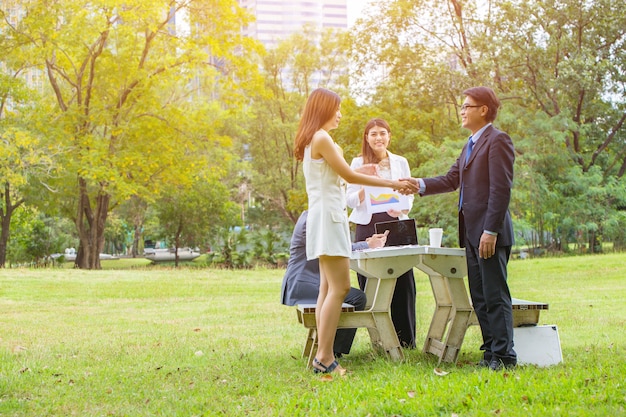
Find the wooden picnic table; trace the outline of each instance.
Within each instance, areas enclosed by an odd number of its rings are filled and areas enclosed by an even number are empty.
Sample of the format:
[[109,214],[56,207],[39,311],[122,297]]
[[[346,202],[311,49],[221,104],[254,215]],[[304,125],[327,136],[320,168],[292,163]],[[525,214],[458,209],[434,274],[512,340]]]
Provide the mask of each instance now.
[[[352,254],[351,267],[358,272],[368,277],[368,287],[371,279],[376,284],[377,279],[394,278],[393,283],[395,289],[395,279],[410,269],[414,267],[428,275],[436,305],[424,345],[423,351],[436,355],[441,360],[454,362],[462,344],[465,333],[470,321],[473,310],[463,278],[467,273],[464,249],[454,248],[444,248],[414,245],[410,246],[366,250]],[[391,326],[390,304],[393,293],[392,289],[387,309]],[[366,286],[366,292],[369,301],[371,292]]]
[[[384,351],[393,360],[402,360],[404,356],[391,317],[391,303],[397,278],[415,266],[429,276],[436,303],[435,310],[423,351],[432,353],[446,360],[452,359],[451,355],[460,349],[465,331],[469,324],[472,308],[463,279],[466,274],[465,253],[463,249],[445,248],[412,245],[399,247],[389,247],[352,252],[350,264],[352,269],[368,278],[365,289],[367,303],[364,311],[342,311],[338,328],[367,328],[374,348]],[[314,309],[309,305],[300,305],[298,309],[298,318],[303,325],[310,329],[303,355],[309,357],[309,365],[316,351],[315,318]]]

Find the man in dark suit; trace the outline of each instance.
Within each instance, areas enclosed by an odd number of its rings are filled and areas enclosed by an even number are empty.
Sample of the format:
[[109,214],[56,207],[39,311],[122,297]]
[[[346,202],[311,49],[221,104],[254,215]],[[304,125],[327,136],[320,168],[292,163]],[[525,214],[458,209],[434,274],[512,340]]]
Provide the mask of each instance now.
[[511,138],[505,133],[493,127],[492,123],[496,118],[500,103],[493,90],[487,87],[474,87],[464,91],[465,100],[461,108],[462,126],[472,133],[460,156],[445,175],[431,178],[413,179],[414,185],[419,186],[420,196],[449,192],[460,188],[459,209],[459,243],[466,251],[469,287],[473,306],[480,325],[483,341],[481,348],[484,352],[479,365],[495,370],[516,367],[517,356],[513,348],[513,330],[512,303],[507,281],[507,266],[514,239],[512,221],[508,210],[513,179],[514,147]]
[[[307,260],[306,255],[306,227],[307,211],[303,211],[294,228],[290,245],[290,256],[282,284],[281,295],[282,304],[291,306],[306,303],[315,304],[319,293],[320,280],[319,259]],[[337,329],[333,350],[337,358],[349,353],[356,333],[356,329]],[[343,302],[353,305],[356,311],[364,310],[366,303],[366,294],[359,289],[352,287]],[[377,234],[363,241],[352,244],[352,250],[361,250],[371,248],[384,247],[387,235]]]

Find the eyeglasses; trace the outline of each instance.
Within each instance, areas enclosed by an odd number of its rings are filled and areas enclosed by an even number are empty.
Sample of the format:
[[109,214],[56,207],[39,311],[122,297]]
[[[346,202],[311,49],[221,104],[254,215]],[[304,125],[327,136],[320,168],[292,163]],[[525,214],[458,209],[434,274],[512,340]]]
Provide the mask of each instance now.
[[483,105],[473,105],[463,104],[461,107],[461,111],[465,111],[469,108],[475,108],[485,106]]

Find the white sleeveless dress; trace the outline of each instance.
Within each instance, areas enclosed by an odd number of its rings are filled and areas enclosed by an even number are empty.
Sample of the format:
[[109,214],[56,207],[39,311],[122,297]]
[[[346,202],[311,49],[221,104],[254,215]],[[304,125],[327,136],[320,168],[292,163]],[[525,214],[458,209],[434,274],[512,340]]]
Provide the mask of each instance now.
[[303,170],[306,182],[306,189],[308,197],[308,215],[306,225],[306,251],[308,260],[319,258],[320,255],[350,257],[351,253],[351,243],[346,202],[346,183],[326,162],[323,158],[315,160],[311,158],[310,144],[304,149]]

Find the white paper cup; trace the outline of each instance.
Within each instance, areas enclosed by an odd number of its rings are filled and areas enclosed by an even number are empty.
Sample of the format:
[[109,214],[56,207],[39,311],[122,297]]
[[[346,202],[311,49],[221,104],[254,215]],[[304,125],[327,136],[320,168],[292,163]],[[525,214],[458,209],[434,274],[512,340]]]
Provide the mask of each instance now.
[[429,246],[434,247],[441,247],[442,237],[443,233],[443,229],[441,228],[432,228],[430,229],[429,230],[429,238],[430,242]]

